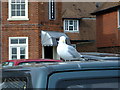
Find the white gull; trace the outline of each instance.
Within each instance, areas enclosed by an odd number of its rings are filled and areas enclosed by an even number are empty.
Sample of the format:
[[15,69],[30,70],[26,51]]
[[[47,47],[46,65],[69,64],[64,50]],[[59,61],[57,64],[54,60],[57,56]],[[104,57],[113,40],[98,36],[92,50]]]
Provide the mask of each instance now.
[[65,36],[61,36],[59,39],[57,48],[57,52],[60,57],[65,60],[83,60],[81,57],[81,55],[73,46],[69,45],[66,44],[66,37]]

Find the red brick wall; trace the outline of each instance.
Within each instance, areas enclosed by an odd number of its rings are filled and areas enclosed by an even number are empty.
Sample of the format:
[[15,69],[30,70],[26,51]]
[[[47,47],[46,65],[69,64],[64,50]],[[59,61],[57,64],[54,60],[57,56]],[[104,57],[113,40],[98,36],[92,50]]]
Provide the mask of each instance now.
[[2,9],[2,20],[3,18],[2,25],[2,44],[3,42],[2,47],[2,60],[4,61],[9,59],[9,37],[28,37],[28,55],[29,59],[36,59],[41,58],[42,52],[41,46],[40,33],[41,30],[48,30],[59,31],[63,30],[61,28],[62,23],[61,18],[61,10],[62,4],[60,3],[55,3],[57,4],[56,7],[57,10],[56,15],[56,20],[50,21],[48,18],[48,4],[47,2],[41,3],[43,2],[29,2],[29,10],[28,8],[29,16],[28,14],[29,20],[27,21],[10,21],[6,20],[8,19],[8,4],[7,2],[3,2],[2,5],[3,6]]
[[[1,49],[2,49],[1,44],[2,44],[1,39],[1,12],[0,15],[0,61],[1,59],[1,54],[2,56]],[[1,11],[1,0],[0,2],[0,13]],[[1,64],[1,60],[0,62]]]
[[2,25],[2,60],[6,60],[9,59],[9,37],[28,37],[28,55],[29,53],[28,57],[31,58],[35,59],[40,58],[41,53],[38,51],[40,51],[39,48],[40,50],[39,43],[40,43],[39,36],[38,21],[38,8],[39,6],[37,2],[31,3],[29,3],[29,20],[27,21],[10,21],[6,20],[8,19],[8,4],[7,2],[3,2],[2,5],[3,6],[2,9],[2,20],[3,18]]
[[96,35],[97,37],[97,47],[107,47],[116,46],[120,46],[120,40],[118,40],[119,38],[120,31],[118,30],[117,15],[117,11],[112,12],[101,15],[97,15],[97,22],[96,20],[97,25],[96,23],[97,31]]
[[96,48],[96,43],[94,42],[89,43],[88,41],[88,43],[84,42],[76,42],[74,43],[74,40],[82,40],[80,41],[85,40],[92,40],[96,41],[96,19],[82,19],[80,20],[79,33],[69,33],[71,32],[66,33],[71,39],[73,42],[70,43],[74,44],[77,44],[76,47],[79,52],[85,52],[90,51],[88,52],[92,51],[91,52],[98,50]]
[[56,2],[56,6],[55,4],[56,8],[56,19],[54,20],[49,20],[48,17],[49,17],[48,14],[48,3],[46,2],[40,3],[41,5],[40,4],[41,7],[39,9],[40,14],[39,17],[39,23],[42,24],[41,29],[41,30],[45,30],[56,31],[63,31],[62,28],[63,24],[62,26],[62,15],[61,17],[62,13],[61,15],[62,10],[61,12],[62,8],[61,10],[62,6],[62,3],[60,2]]

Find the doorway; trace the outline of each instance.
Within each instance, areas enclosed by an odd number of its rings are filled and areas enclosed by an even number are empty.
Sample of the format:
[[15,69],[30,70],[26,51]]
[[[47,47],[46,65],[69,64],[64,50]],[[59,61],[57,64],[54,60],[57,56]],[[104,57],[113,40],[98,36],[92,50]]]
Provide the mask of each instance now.
[[45,46],[44,49],[44,58],[47,59],[53,59],[53,47],[51,46]]

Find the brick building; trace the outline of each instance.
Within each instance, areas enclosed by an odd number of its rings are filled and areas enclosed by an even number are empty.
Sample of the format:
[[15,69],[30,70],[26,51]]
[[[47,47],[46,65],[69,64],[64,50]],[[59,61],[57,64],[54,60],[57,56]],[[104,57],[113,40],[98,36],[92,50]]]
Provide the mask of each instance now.
[[[1,39],[1,35],[2,37],[1,32],[1,28],[2,30],[1,25],[1,12],[0,14],[0,60],[1,60],[2,52],[1,51],[2,49],[1,44],[2,44]],[[1,0],[0,1],[0,13],[1,11]],[[0,62],[1,62],[2,61],[0,61]]]
[[[55,0],[49,0],[49,2],[29,2],[29,0],[9,0],[9,2],[2,2],[2,59],[3,61],[7,60],[16,59],[25,59],[23,58],[29,59],[50,58],[55,59],[59,59],[59,57],[56,52],[57,42],[58,38],[63,35],[67,37],[67,43],[70,44],[70,40],[71,40],[71,44],[74,44],[78,51],[96,51],[96,46],[95,39],[96,41],[95,33],[96,33],[95,29],[96,21],[95,16],[90,15],[90,13],[94,11],[96,8],[95,3],[70,3],[56,2],[52,2]],[[88,5],[87,6],[87,7],[84,6]]]
[[102,6],[97,9],[93,14],[96,15],[96,33],[97,31],[96,35],[97,41],[96,40],[98,51],[103,52],[109,52],[116,53],[120,53],[120,28],[119,30],[120,26],[120,8],[119,10],[120,6],[120,3],[118,2],[107,2],[103,4],[102,5]]
[[[64,29],[63,27],[64,33],[65,33],[70,37],[71,43],[75,45],[75,46],[79,52],[85,52],[90,51],[88,52],[93,52],[97,50],[96,47],[96,17],[93,15],[91,15],[92,12],[96,10],[97,6],[96,8],[96,3],[92,2],[71,2],[67,3],[69,2],[64,2],[63,5],[62,12],[63,10],[62,19],[63,17]],[[76,22],[77,23],[76,28],[72,29],[71,30],[72,26],[72,25],[68,24],[71,23],[74,22]]]
[[[9,2],[2,2],[2,60],[13,59],[22,59],[24,58],[29,59],[37,59],[42,57],[42,53],[41,34],[41,30],[54,31],[62,31],[61,24],[62,24],[61,17],[61,8],[62,4],[58,2],[54,3],[52,3],[52,0],[49,2],[28,2],[28,0],[18,0],[18,2],[13,0],[9,0]],[[51,12],[52,9],[55,10],[57,11]],[[50,5],[54,5],[54,7],[55,8],[51,8],[52,6]],[[44,56],[43,58],[45,58]]]

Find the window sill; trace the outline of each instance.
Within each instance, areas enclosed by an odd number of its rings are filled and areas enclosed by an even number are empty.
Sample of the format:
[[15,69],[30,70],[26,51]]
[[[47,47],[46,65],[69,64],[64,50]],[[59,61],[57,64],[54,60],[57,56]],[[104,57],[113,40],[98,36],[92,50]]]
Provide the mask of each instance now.
[[120,27],[116,28],[119,30],[120,30]]
[[25,19],[25,21],[30,19],[28,18],[9,18],[6,20],[11,21],[24,21]]
[[66,33],[79,33],[79,31],[63,31]]

